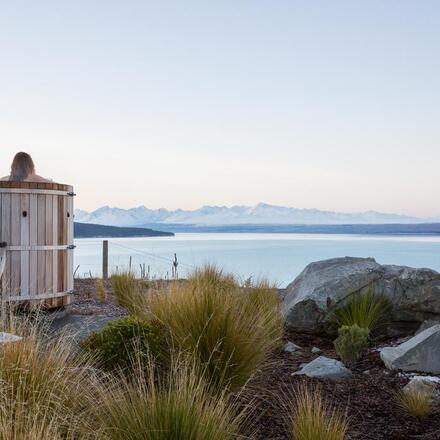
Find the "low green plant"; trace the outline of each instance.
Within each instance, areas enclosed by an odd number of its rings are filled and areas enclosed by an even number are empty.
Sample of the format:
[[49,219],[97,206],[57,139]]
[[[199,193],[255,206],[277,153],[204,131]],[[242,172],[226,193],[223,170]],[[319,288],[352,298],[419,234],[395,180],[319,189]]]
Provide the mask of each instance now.
[[200,374],[200,368],[188,362],[175,364],[169,369],[168,376],[159,380],[152,367],[147,369],[148,374],[137,373],[133,381],[124,380],[120,382],[113,380],[102,392],[99,399],[101,403],[96,409],[97,419],[101,427],[100,440],[232,440],[239,438],[241,417],[224,393],[212,395],[209,386]]
[[376,332],[379,328],[385,324],[392,307],[390,302],[385,296],[376,294],[371,290],[366,292],[355,294],[344,304],[336,308],[331,314],[330,320],[335,323],[337,327],[358,325],[359,327],[367,329],[372,333]]
[[412,388],[414,389],[405,390],[398,392],[396,396],[397,403],[399,407],[405,414],[409,415],[418,419],[423,419],[427,417],[432,413],[433,409],[434,396],[432,391],[423,389],[416,389]]
[[83,349],[86,353],[91,354],[99,366],[108,371],[121,370],[127,370],[132,366],[133,356],[137,355],[144,359],[154,357],[159,362],[163,361],[165,354],[165,348],[163,336],[163,332],[158,324],[152,325],[132,317],[128,317],[109,322],[99,331],[92,334],[82,344]]
[[338,337],[334,342],[334,344],[336,351],[345,364],[349,365],[356,361],[368,346],[369,342],[369,330],[366,328],[360,327],[356,324],[349,326],[343,325],[338,331]]
[[304,383],[295,388],[295,396],[292,404],[293,406],[289,422],[291,435],[293,440],[345,440],[348,429],[348,421],[345,413],[343,413],[334,408],[330,407],[325,401],[319,388],[310,389]]

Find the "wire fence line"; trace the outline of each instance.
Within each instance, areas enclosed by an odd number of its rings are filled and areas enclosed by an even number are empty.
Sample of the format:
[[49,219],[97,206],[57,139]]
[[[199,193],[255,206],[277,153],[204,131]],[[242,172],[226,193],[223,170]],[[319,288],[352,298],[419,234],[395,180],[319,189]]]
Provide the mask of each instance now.
[[[195,269],[195,265],[179,261],[176,253],[172,254],[174,258],[169,258],[149,252],[130,246],[125,245],[109,240],[108,243],[113,246],[129,252],[122,257],[128,258],[128,263],[112,263],[107,265],[111,273],[115,273],[125,269],[140,275],[140,278],[151,279],[163,278],[168,279],[172,278],[177,279],[179,275],[178,268],[183,267],[187,271]],[[83,278],[93,278],[102,274],[102,266],[100,262],[95,263],[81,263],[76,266],[74,277]],[[158,265],[163,266],[158,270],[151,270],[152,265]],[[122,255],[118,255],[119,260]]]

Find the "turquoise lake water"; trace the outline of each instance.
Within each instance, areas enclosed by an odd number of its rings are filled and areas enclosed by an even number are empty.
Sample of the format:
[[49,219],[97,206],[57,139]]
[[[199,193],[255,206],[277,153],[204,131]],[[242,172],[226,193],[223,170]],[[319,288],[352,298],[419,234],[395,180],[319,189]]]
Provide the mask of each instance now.
[[[128,268],[131,256],[132,270],[140,272],[140,263],[150,267],[150,275],[157,278],[171,276],[172,260],[177,253],[179,277],[184,277],[193,267],[206,263],[214,263],[244,279],[252,276],[256,278],[265,277],[283,287],[293,280],[309,262],[335,257],[349,256],[366,257],[374,257],[379,263],[405,265],[416,267],[427,267],[440,271],[440,237],[400,236],[378,236],[306,234],[196,233],[180,233],[173,237],[145,238],[117,238],[109,239],[109,257],[110,271]],[[97,239],[77,239],[75,253],[76,276],[101,276],[102,246],[103,238]]]

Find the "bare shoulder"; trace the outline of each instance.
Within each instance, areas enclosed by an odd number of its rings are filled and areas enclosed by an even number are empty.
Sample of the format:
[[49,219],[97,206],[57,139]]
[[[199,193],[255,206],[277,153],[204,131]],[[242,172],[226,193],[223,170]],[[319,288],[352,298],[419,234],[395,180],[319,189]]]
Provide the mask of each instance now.
[[27,179],[26,180],[30,182],[43,183],[50,183],[54,182],[50,179],[45,178],[36,174],[31,176]]

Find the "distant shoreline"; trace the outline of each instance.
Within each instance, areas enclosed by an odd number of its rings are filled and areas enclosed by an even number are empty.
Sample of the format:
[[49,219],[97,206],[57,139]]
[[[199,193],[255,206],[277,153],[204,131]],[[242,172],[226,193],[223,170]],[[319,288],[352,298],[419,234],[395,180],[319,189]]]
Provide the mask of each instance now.
[[314,234],[367,235],[424,236],[440,236],[440,223],[422,223],[418,224],[354,224],[332,225],[287,225],[277,224],[269,225],[265,224],[217,225],[208,226],[181,224],[146,224],[145,227],[152,228],[159,228],[163,231],[203,233],[291,233]]
[[97,238],[106,237],[113,238],[173,236],[178,233],[267,233],[280,234],[284,233],[350,235],[370,235],[379,236],[383,235],[394,236],[440,236],[440,223],[400,224],[356,224],[334,225],[283,225],[277,224],[269,225],[265,224],[217,225],[208,226],[181,224],[148,224],[137,227],[123,227],[81,223],[75,223],[75,238]]

